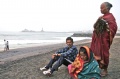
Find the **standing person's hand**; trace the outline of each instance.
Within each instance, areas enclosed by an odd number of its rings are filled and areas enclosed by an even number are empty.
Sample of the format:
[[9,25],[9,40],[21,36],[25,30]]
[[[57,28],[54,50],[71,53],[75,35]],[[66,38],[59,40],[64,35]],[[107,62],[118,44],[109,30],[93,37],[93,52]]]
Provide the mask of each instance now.
[[102,16],[101,16],[97,19],[102,19],[104,17]]
[[100,16],[100,18],[99,16],[96,22],[100,19],[104,18],[102,17],[104,16]]

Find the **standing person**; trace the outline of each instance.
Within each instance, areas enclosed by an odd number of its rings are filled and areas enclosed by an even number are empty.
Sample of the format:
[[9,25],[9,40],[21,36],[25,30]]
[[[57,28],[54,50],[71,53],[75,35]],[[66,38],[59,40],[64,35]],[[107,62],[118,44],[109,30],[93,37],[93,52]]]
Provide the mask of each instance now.
[[9,42],[7,40],[6,45],[6,50],[9,50]]
[[75,60],[72,64],[68,65],[68,70],[70,74],[73,79],[100,79],[100,72],[99,65],[95,59],[94,58],[93,53],[90,49],[89,47],[85,46],[81,47],[80,46],[79,52],[75,59]]
[[4,38],[4,51],[7,51],[7,42]]
[[[109,62],[109,50],[112,43],[112,42],[117,30],[117,26],[116,21],[112,13],[110,13],[110,10],[112,6],[112,4],[108,2],[103,2],[105,3],[102,3],[100,7],[101,11],[101,14],[102,12],[103,16],[99,17],[97,21],[94,25],[94,29],[92,39],[91,45],[91,49],[93,52],[97,61],[98,61],[100,68],[103,69],[103,72],[101,72],[101,76],[106,76],[108,72],[107,70]],[[100,25],[97,25],[97,23],[100,19],[104,20],[106,22],[108,30],[104,30],[104,31],[101,29],[101,33],[99,34],[97,33],[97,29],[96,27]],[[98,28],[100,29],[100,28],[102,27]],[[100,30],[99,31],[100,33]]]
[[[43,71],[44,76],[45,75],[51,75],[54,71],[58,70],[59,67],[63,64],[67,66],[71,63],[68,61],[72,61],[73,62],[75,58],[78,53],[78,51],[76,47],[76,46],[73,45],[73,39],[71,37],[67,37],[66,40],[66,42],[67,46],[62,49],[58,50],[56,53],[52,55],[52,57],[50,61],[45,67],[39,69]],[[46,71],[44,71],[42,70],[45,70],[46,68]]]

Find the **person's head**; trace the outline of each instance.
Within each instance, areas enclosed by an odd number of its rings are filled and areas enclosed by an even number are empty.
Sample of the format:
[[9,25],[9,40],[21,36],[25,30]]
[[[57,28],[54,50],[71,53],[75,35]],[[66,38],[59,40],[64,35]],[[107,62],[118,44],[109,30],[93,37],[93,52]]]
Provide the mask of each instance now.
[[71,37],[67,37],[66,40],[66,44],[69,46],[67,47],[72,47],[73,45],[73,39]]
[[88,61],[88,55],[86,49],[83,47],[81,47],[79,51],[79,54],[82,60],[87,61]]
[[112,6],[112,4],[108,2],[103,2],[100,7],[102,15],[103,14],[109,13],[110,10]]
[[6,41],[5,38],[4,41]]

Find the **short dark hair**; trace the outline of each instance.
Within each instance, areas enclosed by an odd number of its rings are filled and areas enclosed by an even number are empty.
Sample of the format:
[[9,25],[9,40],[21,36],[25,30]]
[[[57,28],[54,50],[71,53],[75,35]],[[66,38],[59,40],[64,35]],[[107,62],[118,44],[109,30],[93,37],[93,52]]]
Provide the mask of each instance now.
[[73,43],[73,39],[71,37],[67,37],[66,40],[67,42],[67,40],[71,40],[72,44]]
[[82,52],[87,55],[87,52],[85,48],[84,47],[80,47],[79,52],[79,53]]
[[79,55],[81,51],[82,52],[87,56],[87,60],[88,60],[88,56],[87,51],[84,47],[80,47],[79,51]]

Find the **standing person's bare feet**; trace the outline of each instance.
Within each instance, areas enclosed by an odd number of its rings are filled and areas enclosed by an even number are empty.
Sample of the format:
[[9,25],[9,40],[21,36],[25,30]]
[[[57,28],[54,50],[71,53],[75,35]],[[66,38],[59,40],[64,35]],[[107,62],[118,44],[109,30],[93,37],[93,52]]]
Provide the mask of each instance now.
[[101,74],[102,78],[104,76],[107,76],[108,73],[107,69],[104,69],[102,73]]

